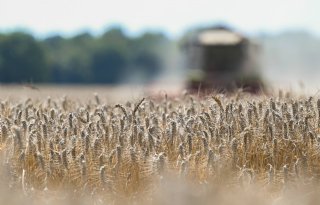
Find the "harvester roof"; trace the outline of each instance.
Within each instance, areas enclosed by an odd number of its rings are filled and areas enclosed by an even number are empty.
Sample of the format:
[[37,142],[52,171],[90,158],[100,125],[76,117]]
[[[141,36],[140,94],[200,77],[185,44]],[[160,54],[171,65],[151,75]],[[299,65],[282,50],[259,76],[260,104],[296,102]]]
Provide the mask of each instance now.
[[198,43],[202,45],[232,45],[239,44],[243,39],[243,37],[236,33],[226,30],[208,30],[201,32],[198,36]]

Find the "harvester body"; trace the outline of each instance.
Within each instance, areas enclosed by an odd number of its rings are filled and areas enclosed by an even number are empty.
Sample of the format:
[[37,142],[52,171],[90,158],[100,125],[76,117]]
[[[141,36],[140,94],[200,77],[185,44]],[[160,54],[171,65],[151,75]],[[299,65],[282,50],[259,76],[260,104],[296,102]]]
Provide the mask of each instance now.
[[241,88],[250,92],[257,92],[262,89],[263,85],[259,71],[259,46],[240,34],[223,27],[215,27],[213,28],[203,29],[196,32],[188,39],[184,45],[184,48],[186,56],[186,61],[189,68],[189,72],[187,85],[190,90],[209,90],[207,89],[222,91],[233,91]]

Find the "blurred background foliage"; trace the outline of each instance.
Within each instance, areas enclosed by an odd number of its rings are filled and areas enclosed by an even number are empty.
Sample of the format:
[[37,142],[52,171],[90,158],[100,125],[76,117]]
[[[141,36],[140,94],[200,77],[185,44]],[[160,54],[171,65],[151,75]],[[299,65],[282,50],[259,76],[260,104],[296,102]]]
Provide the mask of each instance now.
[[[0,83],[31,83],[74,84],[105,84],[114,85],[123,83],[132,84],[148,84],[157,81],[171,82],[175,83],[185,79],[187,74],[187,68],[192,65],[186,65],[182,44],[191,36],[189,31],[179,38],[174,39],[167,37],[164,33],[148,31],[137,36],[127,35],[121,27],[115,25],[99,35],[93,35],[89,32],[83,32],[71,37],[65,37],[58,34],[49,36],[45,38],[36,38],[32,33],[22,32],[0,33]],[[288,31],[277,34],[263,33],[247,36],[259,46],[259,53],[257,57],[260,63],[261,74],[272,83],[288,83],[300,81],[318,85],[318,77],[320,73],[320,60],[319,56],[320,46],[320,38],[305,31],[298,30],[296,31]]]
[[108,30],[99,36],[93,36],[89,33],[85,32],[69,38],[66,38],[59,35],[50,36],[45,39],[36,39],[30,34],[22,32],[17,32],[6,34],[0,34],[0,83],[77,83],[116,84],[124,82],[134,83],[139,82],[147,83],[155,79],[159,74],[165,70],[167,60],[172,53],[175,43],[163,34],[154,32],[148,32],[136,37],[127,36],[120,27],[115,27]]

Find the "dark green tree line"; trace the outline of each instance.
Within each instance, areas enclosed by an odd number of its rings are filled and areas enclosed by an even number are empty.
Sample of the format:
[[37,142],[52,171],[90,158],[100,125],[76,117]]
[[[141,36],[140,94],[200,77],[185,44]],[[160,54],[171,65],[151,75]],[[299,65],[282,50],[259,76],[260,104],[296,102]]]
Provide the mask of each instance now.
[[31,82],[45,82],[49,80],[49,65],[46,56],[45,51],[41,42],[37,42],[33,37],[27,34],[21,33],[13,33],[9,35],[0,35],[0,81],[4,83],[33,81]]
[[129,37],[123,32],[121,28],[113,28],[108,30],[100,36],[93,36],[89,33],[82,33],[70,38],[65,38],[58,35],[52,36],[45,39],[35,39],[32,35],[21,32],[6,34],[0,34],[0,83],[23,83],[27,82],[40,83],[85,83],[112,84],[121,83],[125,81],[135,80],[141,82],[148,82],[157,76],[165,66],[166,54],[172,47],[172,41],[162,34],[156,33],[146,33],[137,37]]

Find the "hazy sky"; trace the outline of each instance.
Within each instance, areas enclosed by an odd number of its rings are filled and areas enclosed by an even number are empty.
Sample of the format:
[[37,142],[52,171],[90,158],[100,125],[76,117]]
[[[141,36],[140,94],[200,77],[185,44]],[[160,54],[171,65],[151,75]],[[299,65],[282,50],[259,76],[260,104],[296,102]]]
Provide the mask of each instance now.
[[289,29],[302,29],[320,34],[320,0],[265,0],[261,1],[257,0],[222,0],[220,1],[212,0],[126,0],[47,0],[0,0],[0,31],[9,31],[18,28],[22,28],[27,29],[41,36],[47,35],[53,32],[59,32],[67,35],[71,35],[79,31],[88,29],[94,32],[98,33],[102,31],[107,27],[111,25],[118,24],[126,28],[129,33],[136,34],[148,29],[159,30],[164,31],[172,36],[178,36],[188,28],[197,24],[205,24],[217,22],[225,22],[245,32],[251,33],[258,32],[277,32]]

